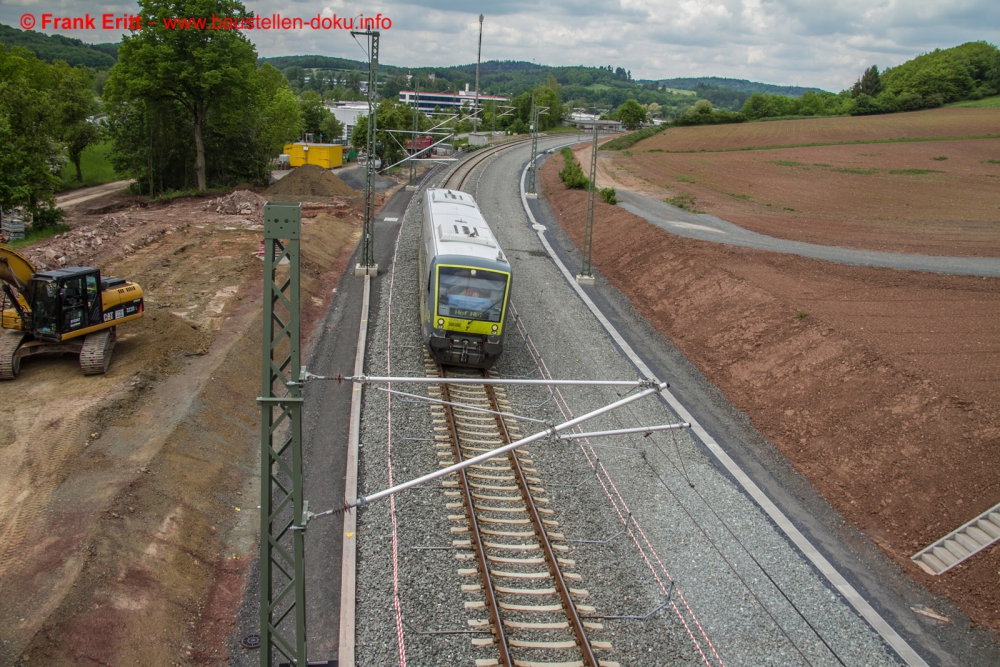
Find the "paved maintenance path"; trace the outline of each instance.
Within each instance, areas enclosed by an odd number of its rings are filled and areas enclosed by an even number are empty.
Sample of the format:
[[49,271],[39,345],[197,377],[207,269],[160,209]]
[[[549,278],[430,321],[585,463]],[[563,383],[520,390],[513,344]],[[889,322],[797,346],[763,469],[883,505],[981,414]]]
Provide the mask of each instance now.
[[952,257],[870,251],[813,244],[765,236],[742,228],[712,215],[691,213],[651,197],[627,190],[618,190],[617,195],[620,207],[643,218],[670,233],[678,236],[791,254],[843,264],[888,268],[957,275],[987,276],[1000,277],[1000,258],[968,257]]

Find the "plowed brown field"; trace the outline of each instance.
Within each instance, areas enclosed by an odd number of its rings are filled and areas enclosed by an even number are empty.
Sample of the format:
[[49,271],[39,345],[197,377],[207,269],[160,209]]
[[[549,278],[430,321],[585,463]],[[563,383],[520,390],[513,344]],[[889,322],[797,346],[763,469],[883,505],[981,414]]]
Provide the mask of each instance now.
[[[954,108],[867,118],[834,118],[671,129],[635,145],[631,151],[601,154],[604,170],[624,186],[664,198],[682,194],[695,198],[695,208],[765,235],[813,243],[871,250],[939,255],[1000,257],[1000,109],[966,109]],[[884,143],[864,143],[892,139],[983,135],[993,132],[998,138]],[[741,150],[748,146],[792,146],[817,142],[851,142],[846,144]],[[660,152],[702,150],[707,152]]]
[[[592,262],[609,280],[725,394],[849,522],[865,531],[901,568],[935,592],[946,595],[975,622],[1000,631],[1000,544],[940,577],[930,577],[911,562],[908,556],[1000,502],[1000,280],[835,265],[794,256],[679,238],[618,207],[596,203]],[[541,171],[542,190],[563,227],[579,246],[583,233],[586,193],[565,189],[557,175],[562,159],[551,159]]]
[[817,143],[861,143],[879,141],[928,139],[990,135],[1000,137],[1000,116],[997,109],[944,108],[917,112],[860,117],[824,117],[808,119],[672,128],[637,145],[640,150],[658,149],[676,151],[682,150],[697,151],[746,149],[750,147],[783,146]]

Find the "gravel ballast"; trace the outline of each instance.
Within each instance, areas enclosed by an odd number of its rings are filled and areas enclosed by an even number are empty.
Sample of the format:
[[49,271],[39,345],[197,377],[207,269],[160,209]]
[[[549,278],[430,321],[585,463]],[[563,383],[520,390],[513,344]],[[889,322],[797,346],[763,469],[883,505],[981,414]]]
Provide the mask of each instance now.
[[[598,616],[645,616],[671,598],[666,606],[643,620],[607,620],[590,638],[612,643],[599,657],[626,665],[887,665],[900,663],[866,622],[839,596],[738,487],[722,475],[686,431],[594,440],[605,448],[543,441],[528,446],[562,532],[571,541],[569,554]],[[461,592],[461,583],[480,583],[457,575],[457,568],[471,566],[449,548],[452,524],[439,481],[361,509],[358,524],[357,665],[399,664],[403,652],[408,665],[473,665],[475,659],[496,657],[494,649],[475,647],[467,623],[484,612],[464,609],[464,602],[478,598]],[[528,150],[521,146],[489,159],[467,183],[510,261],[514,272],[513,305],[518,321],[508,320],[507,350],[495,369],[504,377],[579,379],[638,379],[637,372],[562,278],[527,222],[516,187]],[[365,391],[361,438],[361,492],[366,495],[385,488],[392,482],[402,482],[438,468],[429,407],[368,387]],[[416,253],[421,210],[416,199],[405,215],[395,265],[377,278],[383,283],[378,321],[371,324],[365,372],[374,375],[424,375],[418,323]],[[553,394],[544,386],[514,386],[506,392],[518,413],[558,423],[616,401],[629,390],[568,386]],[[582,425],[587,431],[679,422],[664,401],[650,397]],[[426,388],[409,385],[395,388],[426,395]],[[455,630],[462,634],[421,634]]]

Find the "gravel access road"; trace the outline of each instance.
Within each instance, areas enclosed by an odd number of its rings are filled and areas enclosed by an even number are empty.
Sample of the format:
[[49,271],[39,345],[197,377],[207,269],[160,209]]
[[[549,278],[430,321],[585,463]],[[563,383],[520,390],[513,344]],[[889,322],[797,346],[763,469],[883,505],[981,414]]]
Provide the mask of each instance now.
[[870,251],[813,244],[765,236],[745,229],[710,214],[698,214],[678,208],[657,199],[620,188],[616,193],[621,207],[674,235],[702,240],[798,255],[842,264],[888,268],[957,275],[986,276],[1000,276],[1000,259],[980,257],[952,257]]
[[[593,638],[613,644],[598,657],[626,665],[895,665],[901,661],[870,626],[787,539],[687,430],[645,436],[602,438],[584,445],[542,441],[528,446],[538,474],[549,493],[559,529],[569,541],[569,554],[598,616],[650,616],[640,619],[605,619]],[[360,510],[358,528],[357,665],[459,665],[496,656],[489,646],[477,646],[467,621],[482,616],[473,593],[462,593],[461,584],[477,582],[458,576],[461,552],[452,548],[449,501],[440,485],[432,483]],[[636,370],[565,281],[530,227],[519,197],[518,180],[529,153],[520,146],[488,159],[467,184],[502,245],[514,272],[512,320],[505,353],[496,369],[505,377],[581,379],[639,379]],[[361,492],[366,495],[438,468],[430,410],[425,403],[368,388],[365,394],[361,441]],[[382,287],[369,338],[366,372],[372,375],[423,375],[423,352],[418,330],[416,256],[420,211],[415,196],[403,219],[394,263],[379,276]],[[661,379],[667,380],[724,447],[741,440],[740,458],[753,460],[755,478],[769,474],[750,450],[753,437],[744,417],[726,403],[666,341],[657,337],[600,278],[595,293],[607,304],[620,329],[641,340],[637,347]],[[605,388],[569,387],[551,393],[545,386],[509,387],[508,395],[519,413],[555,424],[618,400],[626,392]],[[584,425],[586,431],[679,422],[667,404],[653,396]],[[821,548],[836,565],[851,552],[832,534],[824,533]],[[811,537],[823,529],[802,509],[791,517]],[[572,254],[571,244],[553,229],[552,237],[562,253]],[[556,138],[540,142],[541,150],[568,143]],[[427,395],[421,387],[394,385],[393,389]],[[785,496],[809,493],[804,488],[778,489]],[[758,482],[770,494],[773,478]]]
[[59,195],[56,199],[56,205],[63,208],[75,205],[101,197],[126,189],[133,181],[131,180],[121,180],[96,186],[82,188]]

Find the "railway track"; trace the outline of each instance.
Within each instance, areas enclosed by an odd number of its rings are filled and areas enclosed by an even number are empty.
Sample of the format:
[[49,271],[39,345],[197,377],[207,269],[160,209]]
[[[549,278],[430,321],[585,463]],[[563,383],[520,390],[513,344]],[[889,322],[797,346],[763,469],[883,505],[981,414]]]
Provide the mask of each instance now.
[[[470,628],[480,628],[493,637],[472,640],[474,645],[484,648],[495,647],[498,658],[476,659],[477,667],[617,667],[619,663],[597,659],[594,650],[611,650],[610,642],[591,640],[588,634],[602,631],[604,625],[581,617],[596,610],[583,603],[589,592],[581,587],[580,576],[568,570],[576,563],[565,556],[569,548],[564,544],[544,489],[527,451],[517,449],[444,479],[449,511],[464,511],[450,515],[456,557],[463,566],[457,571],[464,579],[478,577],[479,583],[462,583],[462,592],[475,599],[466,600],[464,608],[481,616],[467,621]],[[482,385],[448,385],[447,377],[486,377],[473,371],[445,370],[425,353],[426,375],[443,379],[442,384],[431,388],[431,396],[445,402],[431,407],[440,465],[447,466],[519,439],[522,433],[510,415],[504,388]]]
[[441,187],[448,189],[463,190],[468,179],[476,168],[488,159],[505,150],[514,147],[530,143],[530,139],[521,139],[478,151],[457,166],[452,173],[448,175]]

